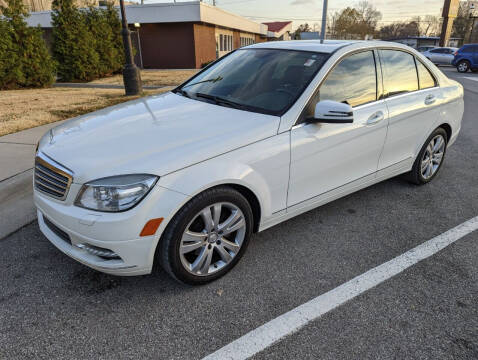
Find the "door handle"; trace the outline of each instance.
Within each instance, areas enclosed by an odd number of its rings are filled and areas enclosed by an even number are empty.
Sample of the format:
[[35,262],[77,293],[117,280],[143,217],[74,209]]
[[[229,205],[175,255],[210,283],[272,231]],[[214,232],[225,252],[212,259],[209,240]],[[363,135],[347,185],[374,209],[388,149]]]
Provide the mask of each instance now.
[[366,123],[368,125],[374,125],[384,120],[384,114],[382,111],[378,111],[369,117]]
[[435,103],[436,99],[436,97],[434,95],[430,94],[431,95],[427,95],[425,99],[425,103],[426,105],[430,105],[434,103]]

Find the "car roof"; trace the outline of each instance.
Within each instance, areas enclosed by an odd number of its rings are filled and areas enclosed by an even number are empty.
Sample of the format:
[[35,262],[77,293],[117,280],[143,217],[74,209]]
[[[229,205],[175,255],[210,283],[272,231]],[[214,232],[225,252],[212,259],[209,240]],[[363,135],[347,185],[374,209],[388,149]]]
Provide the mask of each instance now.
[[256,48],[267,49],[279,49],[290,50],[311,51],[325,53],[332,53],[339,49],[355,45],[362,48],[365,44],[368,47],[385,47],[406,48],[410,48],[407,46],[399,43],[383,41],[365,40],[326,40],[322,44],[320,40],[293,40],[291,41],[277,41],[258,43],[245,47],[252,49]]
[[436,47],[430,50],[445,49],[451,49],[455,50],[459,48],[453,47]]

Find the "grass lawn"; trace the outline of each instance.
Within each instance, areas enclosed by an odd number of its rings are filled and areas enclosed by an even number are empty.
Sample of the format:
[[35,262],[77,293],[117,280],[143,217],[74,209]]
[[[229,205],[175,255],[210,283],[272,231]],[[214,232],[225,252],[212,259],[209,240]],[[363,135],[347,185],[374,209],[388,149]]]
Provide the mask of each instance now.
[[[137,97],[125,97],[123,89],[72,88],[49,88],[47,89],[35,89],[0,91],[0,136],[42,125],[70,118],[133,99]],[[177,86],[195,74],[198,70],[142,70],[141,74],[144,85],[153,86]],[[110,77],[96,80],[91,83],[115,85],[123,85],[122,75],[117,75]],[[170,89],[159,89],[157,90],[145,90],[144,95],[158,94]]]
[[[47,89],[32,89],[20,90],[0,91],[0,136],[42,125],[70,118],[106,107],[137,98],[138,97],[125,97],[123,89],[57,88],[49,88]],[[169,89],[159,89],[157,90],[145,91],[143,95],[148,95],[160,93]]]
[[[198,70],[141,70],[141,76],[143,85],[148,86],[173,86],[178,85],[182,83],[192,76],[197,73]],[[117,75],[113,76],[92,81],[91,83],[98,84],[123,85],[123,80],[122,75]]]

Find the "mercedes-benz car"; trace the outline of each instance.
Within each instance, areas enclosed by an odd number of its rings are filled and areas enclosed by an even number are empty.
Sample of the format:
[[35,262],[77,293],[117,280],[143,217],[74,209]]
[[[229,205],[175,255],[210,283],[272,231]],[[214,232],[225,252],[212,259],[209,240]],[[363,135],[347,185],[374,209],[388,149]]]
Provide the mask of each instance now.
[[462,86],[447,77],[421,54],[406,46],[394,43],[367,41],[292,41],[256,44],[238,49],[219,59],[174,90],[161,95],[142,98],[72,119],[51,130],[40,140],[36,156],[34,178],[34,197],[41,231],[62,252],[91,268],[115,275],[136,275],[152,273],[154,265],[160,265],[172,276],[183,283],[200,284],[214,280],[231,270],[245,252],[252,235],[328,202],[402,173],[416,184],[426,184],[435,178],[444,162],[446,151],[459,135],[464,106]]

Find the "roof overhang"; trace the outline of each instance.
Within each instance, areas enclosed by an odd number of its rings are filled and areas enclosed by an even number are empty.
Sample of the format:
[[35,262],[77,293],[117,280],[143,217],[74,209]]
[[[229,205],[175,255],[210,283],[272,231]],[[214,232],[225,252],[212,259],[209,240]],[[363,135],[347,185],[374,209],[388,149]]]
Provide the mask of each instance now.
[[[223,10],[217,7],[213,6],[197,1],[189,2],[167,3],[160,3],[140,5],[130,5],[125,7],[127,20],[129,24],[140,23],[168,23],[191,22],[200,22],[266,36],[267,34],[267,26]],[[39,25],[43,28],[51,28],[51,11],[29,13],[31,15],[25,19],[30,27]]]

